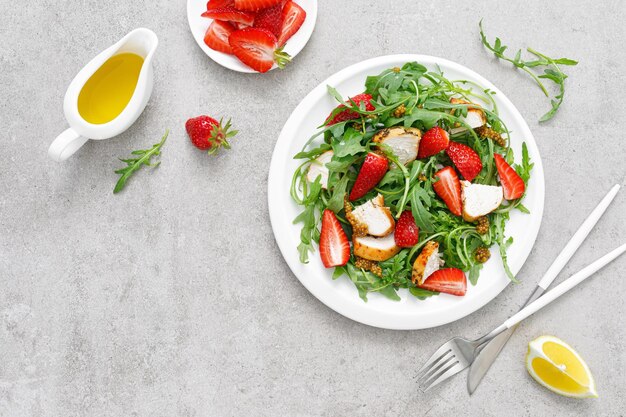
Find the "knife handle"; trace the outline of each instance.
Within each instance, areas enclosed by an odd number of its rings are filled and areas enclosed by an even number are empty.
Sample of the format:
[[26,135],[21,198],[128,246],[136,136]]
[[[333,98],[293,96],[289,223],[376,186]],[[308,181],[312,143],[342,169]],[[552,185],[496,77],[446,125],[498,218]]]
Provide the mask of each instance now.
[[577,250],[606,210],[620,189],[620,184],[615,184],[582,224],[556,258],[546,272],[537,285],[546,290],[561,271]]
[[595,261],[563,282],[534,301],[507,320],[497,330],[503,331],[510,328],[536,312],[576,286],[590,276],[625,252],[626,252],[626,243],[617,248]]

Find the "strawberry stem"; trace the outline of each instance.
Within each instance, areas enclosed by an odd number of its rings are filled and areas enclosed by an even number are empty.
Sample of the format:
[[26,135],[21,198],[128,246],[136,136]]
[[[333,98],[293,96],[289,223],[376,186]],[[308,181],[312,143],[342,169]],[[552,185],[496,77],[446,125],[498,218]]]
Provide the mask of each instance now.
[[284,46],[279,48],[274,52],[274,59],[277,65],[280,69],[283,69],[291,60],[291,56],[287,53],[283,51]]

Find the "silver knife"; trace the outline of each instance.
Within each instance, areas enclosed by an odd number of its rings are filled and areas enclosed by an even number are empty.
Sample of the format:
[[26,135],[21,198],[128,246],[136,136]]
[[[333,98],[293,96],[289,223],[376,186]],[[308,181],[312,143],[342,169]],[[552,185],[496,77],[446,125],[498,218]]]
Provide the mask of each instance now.
[[[580,245],[601,217],[616,195],[620,187],[619,185],[615,185],[595,208],[586,220],[582,224],[563,249],[559,254],[542,278],[524,306],[530,304],[542,295],[576,251]],[[517,327],[516,325],[493,339],[483,347],[472,364],[468,374],[467,387],[470,395],[474,392],[484,376],[491,366]]]

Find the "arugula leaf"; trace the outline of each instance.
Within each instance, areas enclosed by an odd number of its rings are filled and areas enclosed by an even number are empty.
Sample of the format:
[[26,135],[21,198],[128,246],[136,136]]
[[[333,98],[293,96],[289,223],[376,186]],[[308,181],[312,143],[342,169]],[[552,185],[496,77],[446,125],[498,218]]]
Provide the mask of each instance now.
[[475,286],[477,283],[481,269],[483,268],[483,264],[477,263],[471,267],[469,271],[469,275],[468,278],[471,284]]
[[532,168],[534,167],[534,163],[531,163],[526,142],[522,142],[522,161],[521,165],[515,165],[515,169],[518,174],[522,179],[527,186],[530,178]]
[[319,146],[319,147],[312,149],[308,151],[302,151],[296,154],[293,158],[294,159],[312,159],[331,149],[330,145],[324,143]]
[[430,195],[422,188],[418,184],[412,188],[410,197],[412,213],[414,217],[417,226],[422,230],[431,233],[433,232],[435,228],[433,223],[432,216],[428,209],[433,204]]
[[313,242],[317,234],[316,206],[322,189],[319,176],[310,186],[308,190],[308,194],[304,196],[303,201],[304,208],[303,212],[294,219],[293,224],[304,223],[300,235],[301,243],[297,246],[301,263],[308,263],[308,253],[313,250]]
[[430,291],[422,288],[417,287],[413,286],[415,287],[409,287],[409,291],[412,295],[421,300],[424,300],[435,295],[439,295],[439,292]]
[[345,132],[340,140],[333,144],[334,154],[337,158],[341,158],[347,156],[353,156],[366,151],[366,149],[361,143],[361,139],[363,138],[363,134],[359,132],[352,128],[348,128]]
[[[558,86],[559,91],[550,102],[553,107],[538,120],[542,123],[553,118],[560,107],[563,101],[565,91],[564,82],[567,76],[561,69],[559,65],[573,66],[578,64],[578,61],[568,58],[551,58],[529,47],[525,50],[539,58],[531,61],[526,61],[521,58],[521,50],[518,50],[514,58],[510,58],[504,55],[507,47],[503,45],[501,40],[497,36],[493,45],[489,43],[483,30],[482,19],[479,23],[481,42],[488,50],[492,51],[497,58],[510,62],[516,67],[524,71],[529,74],[545,95],[550,96],[547,89],[540,79],[550,80]],[[529,68],[544,66],[550,67],[543,70],[543,74],[538,75]]]
[[330,199],[328,200],[327,207],[329,209],[336,213],[337,213],[343,209],[344,200],[346,193],[349,178],[347,174],[344,174],[341,178],[335,185],[332,190],[332,194]]
[[115,173],[121,175],[113,190],[113,194],[120,192],[125,186],[128,179],[143,166],[155,167],[159,165],[161,161],[152,162],[152,157],[156,157],[160,155],[161,148],[165,142],[169,133],[168,129],[159,143],[155,144],[149,149],[131,151],[132,155],[137,155],[137,158],[119,159],[123,162],[127,164],[127,167],[115,171]]
[[509,215],[506,213],[502,214],[496,213],[493,217],[493,225],[495,228],[495,241],[499,246],[499,251],[502,259],[502,263],[506,274],[512,282],[516,283],[520,282],[515,278],[515,276],[510,269],[507,259],[507,254],[506,252],[508,248],[513,242],[513,238],[509,237],[507,240],[504,235],[505,231],[505,220],[508,220]]

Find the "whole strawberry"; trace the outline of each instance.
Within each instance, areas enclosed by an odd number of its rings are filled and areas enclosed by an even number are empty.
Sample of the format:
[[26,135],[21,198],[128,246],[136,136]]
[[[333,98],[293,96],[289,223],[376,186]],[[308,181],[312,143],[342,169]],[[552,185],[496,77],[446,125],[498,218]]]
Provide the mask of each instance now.
[[229,150],[231,146],[227,140],[239,133],[235,130],[229,130],[231,126],[230,118],[223,127],[221,118],[219,122],[217,120],[205,115],[203,115],[187,120],[185,127],[191,141],[196,147],[203,150],[208,150],[209,155],[214,154],[221,146]]
[[396,245],[400,247],[412,247],[418,243],[419,237],[419,228],[416,224],[411,210],[405,210],[398,219],[395,230],[394,237]]

